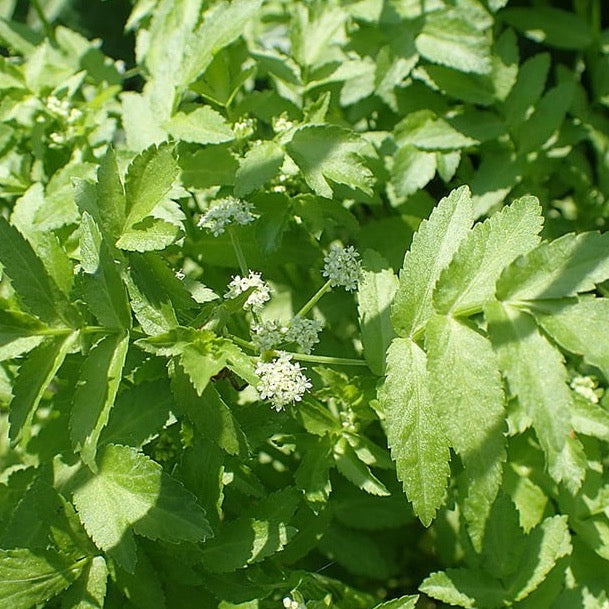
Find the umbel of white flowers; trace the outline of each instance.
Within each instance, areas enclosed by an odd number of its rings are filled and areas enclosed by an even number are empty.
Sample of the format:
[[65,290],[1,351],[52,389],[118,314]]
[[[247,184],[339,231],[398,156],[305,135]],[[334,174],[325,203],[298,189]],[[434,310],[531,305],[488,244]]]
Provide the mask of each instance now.
[[206,228],[211,231],[214,236],[217,236],[225,231],[226,225],[233,223],[244,225],[254,221],[256,217],[252,212],[254,206],[249,202],[231,196],[218,200],[199,220],[198,226]]
[[228,290],[225,295],[225,298],[233,299],[251,288],[255,288],[244,303],[243,308],[255,312],[259,312],[267,301],[270,300],[270,287],[262,278],[260,273],[249,271],[248,277],[242,277],[238,275],[234,276],[228,286]]
[[312,319],[308,319],[297,316],[291,319],[286,325],[277,320],[272,320],[264,321],[252,325],[252,337],[253,341],[260,350],[270,350],[280,345],[285,342],[292,343],[296,343],[301,351],[308,354],[311,353],[313,347],[319,340],[318,335],[324,325],[320,321]]
[[322,274],[328,278],[332,287],[343,286],[345,290],[350,291],[357,289],[357,284],[361,275],[361,269],[358,252],[351,246],[344,248],[336,244],[332,244],[327,255],[324,258],[325,265]]
[[303,373],[300,364],[291,362],[291,355],[282,352],[278,357],[270,362],[259,362],[255,371],[260,381],[256,388],[261,398],[270,400],[274,408],[278,411],[291,403],[301,401],[304,394],[312,386],[310,381]]

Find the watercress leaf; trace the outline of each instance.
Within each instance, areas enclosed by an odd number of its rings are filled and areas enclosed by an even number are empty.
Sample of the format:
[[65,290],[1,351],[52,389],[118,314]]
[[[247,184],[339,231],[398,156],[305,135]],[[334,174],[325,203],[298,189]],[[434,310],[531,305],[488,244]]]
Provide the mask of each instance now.
[[84,361],[80,372],[78,384],[74,393],[74,399],[70,419],[70,435],[75,451],[80,453],[82,461],[94,471],[98,471],[95,461],[97,446],[102,430],[108,421],[120,383],[130,338],[126,335],[110,335],[101,339],[91,350]]
[[395,335],[391,324],[390,313],[390,306],[398,285],[397,278],[383,257],[373,250],[366,250],[362,256],[363,268],[363,275],[360,281],[357,295],[359,320],[365,359],[374,374],[383,375],[385,368],[385,353]]
[[460,246],[448,267],[442,272],[434,290],[433,299],[434,306],[439,313],[459,315],[461,311],[466,315],[475,310],[479,310],[485,302],[493,297],[496,282],[503,269],[517,257],[533,249],[539,242],[538,234],[541,230],[543,221],[540,206],[536,197],[522,197],[484,222],[477,224]]
[[178,167],[174,155],[174,144],[165,143],[158,146],[154,145],[149,147],[133,159],[127,171],[125,186],[126,202],[126,211],[127,217],[123,228],[127,228],[146,217],[166,195],[170,189],[177,175]]
[[201,144],[214,144],[231,141],[235,136],[223,116],[208,106],[201,106],[188,113],[180,112],[174,115],[166,125],[166,129],[171,136],[177,140]]
[[305,125],[296,130],[291,140],[286,146],[287,152],[300,168],[307,183],[318,195],[328,198],[332,198],[334,188],[331,183],[342,184],[368,195],[372,195],[373,174],[364,163],[361,154],[366,143],[354,133],[337,126],[327,125]]
[[539,332],[533,318],[507,304],[489,303],[484,310],[488,321],[490,338],[498,355],[500,366],[507,379],[510,392],[517,397],[532,420],[536,434],[544,451],[549,472],[556,481],[562,481],[571,488],[577,489],[581,484],[585,471],[585,457],[580,443],[569,436],[571,429],[570,413],[571,397],[566,383],[567,375],[561,354]]
[[[441,150],[450,150],[464,148],[480,143],[477,137],[472,137],[462,132],[443,118],[438,117],[430,110],[420,110],[410,114],[395,127],[396,142],[401,146],[411,145],[419,149],[428,151]],[[399,165],[403,165],[408,159],[398,157]]]
[[29,609],[33,606],[44,602],[55,596],[69,586],[79,575],[86,563],[82,559],[76,561],[53,550],[42,550],[14,549],[12,550],[0,550],[0,606],[13,609]]
[[284,153],[282,147],[271,141],[265,141],[253,146],[248,151],[240,162],[239,167],[236,173],[235,187],[234,191],[236,196],[241,197],[248,194],[264,185],[271,179],[277,175],[282,165],[284,158]]
[[62,602],[62,609],[103,609],[106,594],[108,571],[107,564],[102,556],[95,556],[87,563],[78,579],[71,586],[64,596]]
[[489,341],[469,326],[449,317],[434,315],[427,325],[425,341],[430,388],[435,407],[441,415],[449,442],[463,460],[468,481],[468,489],[464,507],[464,515],[469,524],[469,532],[475,549],[480,550],[485,527],[492,505],[501,483],[503,463],[506,459],[503,387],[497,360]]
[[98,461],[98,473],[83,469],[73,493],[73,499],[83,525],[97,546],[111,555],[124,570],[133,573],[137,559],[133,532],[146,537],[173,542],[186,541],[201,541],[211,534],[204,511],[196,502],[195,497],[176,480],[164,472],[161,466],[133,448],[111,444],[104,447]]
[[131,312],[129,308],[126,291],[122,281],[117,265],[107,244],[103,241],[101,233],[94,220],[88,213],[84,212],[82,217],[80,246],[81,256],[81,264],[84,271],[82,279],[82,292],[87,306],[96,317],[100,323],[106,327],[116,329],[128,329],[131,324]]
[[149,216],[127,229],[123,233],[116,243],[117,247],[124,250],[134,251],[142,253],[150,251],[161,250],[166,248],[178,240],[183,234],[180,214],[178,215],[177,222],[169,222],[163,219]]
[[29,435],[31,423],[35,412],[45,391],[55,376],[72,346],[75,339],[75,334],[69,334],[48,339],[33,350],[19,368],[19,372],[13,388],[13,397],[10,403],[9,420],[9,438],[14,442]]
[[394,340],[389,348],[387,358],[387,375],[380,399],[385,419],[385,428],[392,457],[396,463],[397,476],[402,481],[406,495],[412,504],[415,512],[425,526],[430,524],[443,501],[449,473],[449,444],[442,426],[438,424],[438,414],[435,410],[430,393],[425,352],[411,340],[398,338]]
[[466,236],[473,221],[471,199],[468,187],[461,187],[440,201],[427,220],[423,221],[413,239],[411,247],[406,254],[399,277],[399,286],[391,310],[391,321],[398,336],[413,336],[424,326],[432,311],[432,292],[442,270],[449,264],[461,241]]
[[16,228],[9,224],[5,217],[0,217],[0,261],[16,292],[20,303],[30,312],[46,322],[55,323],[61,320],[67,323],[73,321],[74,313],[66,297],[59,289],[47,272],[42,261],[36,255],[31,246]]
[[595,285],[609,278],[609,233],[586,232],[577,235],[570,233],[552,241],[543,243],[533,250],[517,259],[503,271],[497,283],[496,296],[501,300],[532,300],[562,298],[594,289]]
[[609,379],[609,345],[599,337],[605,336],[609,328],[609,300],[602,298],[584,298],[578,301],[570,301],[542,302],[533,306],[533,312],[537,321],[544,330],[558,345],[569,351],[583,356],[586,362],[600,369],[607,379]]

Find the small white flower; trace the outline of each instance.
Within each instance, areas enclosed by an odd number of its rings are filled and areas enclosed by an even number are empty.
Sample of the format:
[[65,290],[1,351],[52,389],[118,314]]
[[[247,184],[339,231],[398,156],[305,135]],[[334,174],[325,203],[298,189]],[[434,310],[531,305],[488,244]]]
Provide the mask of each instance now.
[[51,94],[46,100],[46,106],[48,110],[52,113],[60,116],[64,118],[68,118],[70,111],[70,104],[67,99],[61,100],[55,96]]
[[303,394],[312,386],[310,381],[303,373],[299,363],[291,363],[291,356],[283,352],[279,357],[270,362],[260,362],[257,366],[255,372],[260,380],[257,389],[261,398],[270,400],[277,412],[290,403],[301,401]]
[[253,134],[256,126],[256,121],[252,118],[247,117],[241,119],[233,124],[233,131],[237,139],[243,139]]
[[271,320],[252,325],[252,337],[253,341],[260,350],[269,350],[274,348],[286,340],[286,335],[288,332],[288,328],[276,320]]
[[273,130],[277,133],[283,132],[293,128],[294,126],[294,122],[290,120],[284,115],[283,115],[273,120]]
[[305,353],[310,353],[313,347],[319,340],[318,335],[324,325],[317,320],[303,318],[296,316],[290,320],[286,337],[288,341],[297,343],[301,351]]
[[231,196],[220,200],[212,207],[199,219],[198,226],[207,228],[216,236],[224,232],[226,225],[233,223],[244,225],[256,220],[256,216],[252,213],[253,205],[249,202]]
[[181,281],[181,280],[185,279],[186,275],[185,274],[182,270],[177,270],[175,273],[176,278]]
[[234,276],[228,286],[228,290],[225,295],[225,298],[233,299],[254,286],[255,290],[249,296],[242,308],[251,310],[255,312],[260,311],[265,303],[270,299],[270,287],[262,278],[260,273],[249,271],[248,277],[242,277],[238,275]]
[[597,388],[597,383],[589,376],[575,376],[570,383],[571,388],[577,393],[586,399],[595,404],[599,402],[599,397],[602,396],[603,390]]
[[351,246],[344,248],[333,243],[328,253],[324,258],[325,265],[322,274],[329,279],[332,287],[342,286],[348,291],[355,290],[361,275],[361,270],[358,252]]

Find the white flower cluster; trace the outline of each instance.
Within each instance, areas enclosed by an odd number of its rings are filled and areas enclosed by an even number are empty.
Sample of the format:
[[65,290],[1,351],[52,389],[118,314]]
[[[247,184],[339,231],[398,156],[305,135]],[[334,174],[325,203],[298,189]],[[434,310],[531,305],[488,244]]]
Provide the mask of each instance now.
[[303,373],[299,363],[291,363],[291,356],[283,352],[279,357],[270,362],[260,362],[257,366],[255,372],[261,381],[256,388],[261,398],[270,400],[274,408],[278,411],[293,402],[301,401],[303,395],[312,386],[310,381]]
[[597,384],[590,376],[575,376],[570,383],[571,388],[577,393],[586,399],[595,404],[599,402],[599,398],[603,393],[602,389],[597,388]]
[[319,340],[318,335],[324,325],[320,321],[295,316],[285,325],[276,320],[265,321],[252,326],[252,338],[257,347],[261,350],[267,350],[275,348],[285,342],[291,343],[292,342],[296,343],[301,351],[308,354]]
[[242,277],[238,275],[234,276],[228,286],[228,290],[224,297],[232,299],[238,296],[253,287],[255,288],[244,303],[243,308],[249,310],[256,312],[260,311],[265,303],[270,299],[270,287],[262,278],[260,273],[249,271],[248,277]]
[[244,225],[254,221],[257,217],[252,213],[253,205],[249,202],[230,196],[220,200],[212,207],[199,219],[198,226],[206,228],[216,236],[224,232],[226,225],[233,223]]
[[256,126],[256,122],[254,118],[245,117],[234,123],[232,128],[236,138],[239,139],[243,139],[253,134]]
[[348,291],[356,290],[361,274],[361,270],[358,252],[351,246],[344,248],[333,243],[324,259],[325,264],[322,274],[329,279],[332,287],[342,286]]
[[273,130],[277,133],[283,132],[293,128],[294,126],[294,122],[288,119],[285,115],[281,115],[273,120]]
[[282,601],[284,609],[306,609],[306,605],[304,603],[300,603],[300,602],[289,597],[285,597]]
[[49,138],[53,144],[60,146],[73,139],[76,134],[76,130],[74,124],[80,120],[83,114],[79,109],[71,107],[69,100],[65,99],[61,100],[52,94],[51,96],[47,97],[45,103],[47,111],[65,123],[68,123],[63,132],[56,131],[49,134]]

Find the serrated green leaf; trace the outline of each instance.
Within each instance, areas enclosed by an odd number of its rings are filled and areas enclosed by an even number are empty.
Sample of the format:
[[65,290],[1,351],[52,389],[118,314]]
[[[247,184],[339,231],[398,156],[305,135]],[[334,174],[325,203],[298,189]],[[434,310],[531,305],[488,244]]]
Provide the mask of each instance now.
[[241,197],[248,194],[262,186],[278,174],[284,159],[284,153],[282,147],[271,141],[264,141],[254,146],[248,151],[240,162],[239,168],[236,174],[235,187],[234,191],[236,196]]
[[539,242],[538,234],[541,230],[543,221],[540,205],[535,197],[522,197],[484,222],[477,224],[467,238],[461,244],[450,264],[441,274],[433,294],[433,305],[439,313],[458,315],[462,312],[467,314],[474,310],[479,310],[485,302],[493,297],[496,282],[503,269],[516,258],[534,248]]
[[[395,129],[396,142],[401,146],[413,146],[424,151],[449,150],[455,150],[468,147],[479,143],[478,139],[462,132],[446,120],[437,116],[431,110],[420,110],[409,115],[398,124]],[[400,158],[398,152],[398,166],[403,164],[408,159]],[[421,163],[423,169],[430,169]]]
[[561,515],[548,518],[535,528],[527,538],[522,560],[514,575],[510,579],[507,588],[514,601],[519,601],[525,598],[541,584],[558,559],[569,554],[572,549],[566,515]]
[[368,493],[378,496],[388,496],[390,493],[382,482],[375,476],[364,462],[360,460],[357,454],[347,442],[345,438],[341,438],[336,444],[333,449],[335,462],[338,470],[344,477],[356,486]]
[[298,440],[298,445],[303,447],[302,458],[294,477],[296,484],[304,493],[306,500],[313,504],[325,503],[329,498],[332,487],[330,479],[330,470],[333,465],[332,452],[333,446],[328,436],[317,437],[313,436],[306,436]]
[[189,113],[179,112],[174,115],[166,125],[167,130],[170,135],[177,140],[201,144],[215,144],[230,141],[234,139],[234,134],[229,126],[223,116],[208,106],[201,106]]
[[75,338],[74,333],[49,339],[31,352],[21,366],[13,388],[13,398],[10,404],[9,419],[10,425],[9,436],[13,442],[29,434],[29,428],[36,410],[45,391],[59,369],[72,345]]
[[326,125],[306,125],[296,130],[291,140],[286,146],[286,150],[300,168],[308,185],[319,195],[328,198],[334,196],[332,183],[342,184],[368,195],[372,195],[373,174],[363,162],[361,153],[365,143],[356,134],[336,126]]
[[419,598],[419,595],[411,595],[407,596],[403,596],[377,605],[373,609],[415,609],[416,604]]
[[443,425],[450,443],[463,460],[468,481],[468,490],[464,508],[464,514],[469,524],[469,530],[475,549],[480,550],[485,526],[494,500],[501,484],[503,463],[506,459],[506,450],[503,389],[498,363],[489,341],[470,327],[449,317],[434,315],[427,325],[425,341],[430,388],[436,411],[441,414]]
[[485,309],[485,314],[488,321],[490,338],[498,355],[501,368],[507,379],[511,393],[517,397],[532,420],[537,436],[546,456],[547,467],[551,476],[557,481],[562,481],[571,488],[577,489],[581,484],[585,471],[585,458],[580,442],[569,437],[571,430],[570,412],[571,398],[566,382],[567,374],[561,354],[540,334],[533,319],[515,308],[497,303],[489,303]]
[[292,487],[287,487],[258,502],[254,517],[245,515],[223,525],[215,538],[206,543],[203,553],[203,563],[208,570],[217,573],[230,572],[250,564],[258,562],[282,549],[297,531],[288,525],[299,503],[299,493]]
[[74,393],[74,399],[70,419],[70,437],[75,450],[80,453],[81,458],[93,471],[97,470],[95,459],[98,441],[103,429],[107,424],[122,377],[122,372],[129,345],[129,336],[111,335],[103,338],[89,353],[82,366],[77,387]]
[[44,336],[36,334],[46,327],[35,318],[20,312],[0,309],[0,361],[13,358],[32,350],[44,340]]
[[449,445],[443,429],[438,423],[438,416],[431,399],[425,353],[411,340],[398,338],[393,341],[389,349],[387,359],[387,375],[381,398],[381,403],[385,416],[385,428],[392,457],[395,461],[398,478],[402,481],[407,496],[413,505],[414,510],[426,527],[430,524],[443,501],[449,473]]
[[480,570],[463,568],[459,569],[447,569],[446,571],[433,573],[424,580],[419,590],[432,597],[450,605],[456,605],[465,609],[493,609],[502,605],[505,595],[505,591],[501,583]]
[[62,320],[69,323],[73,318],[72,308],[64,295],[47,273],[41,260],[37,257],[32,248],[17,229],[10,225],[4,217],[0,217],[0,261],[18,296],[19,300],[26,309],[44,321],[53,323]]
[[117,247],[124,250],[139,252],[141,253],[165,249],[178,240],[183,234],[181,222],[176,225],[175,223],[166,221],[163,219],[149,216],[124,231],[116,243]]
[[422,222],[404,259],[403,267],[400,272],[398,289],[391,310],[391,320],[396,333],[401,336],[413,336],[424,326],[432,311],[432,291],[443,269],[449,264],[461,241],[466,235],[473,221],[472,203],[468,187],[462,187],[451,192],[449,196],[441,200],[428,219]]
[[575,89],[574,83],[570,81],[565,81],[550,89],[536,105],[535,110],[525,121],[514,129],[514,137],[518,145],[518,152],[522,155],[542,148],[546,141],[560,128],[571,105]]
[[365,358],[372,372],[378,375],[383,375],[385,368],[385,354],[395,334],[391,325],[390,312],[390,306],[398,286],[397,278],[383,257],[373,250],[366,250],[363,255],[363,274],[359,284],[357,296],[358,300],[358,313]]
[[115,569],[115,575],[114,579],[116,584],[123,593],[130,603],[139,609],[166,609],[165,595],[160,580],[159,574],[148,557],[143,551],[141,547],[138,547],[138,559],[135,570],[132,574],[120,568]]
[[574,12],[548,6],[537,6],[524,8],[508,8],[501,12],[501,19],[522,32],[528,37],[537,42],[544,43],[562,49],[584,49],[593,43],[593,34],[587,21],[580,15]]
[[501,300],[532,300],[562,298],[594,289],[595,285],[609,278],[609,233],[586,232],[577,235],[570,233],[550,242],[544,242],[535,249],[516,260],[504,270],[497,283],[497,297]]
[[486,32],[480,31],[470,20],[469,16],[446,10],[442,11],[432,12],[427,16],[422,30],[415,40],[416,49],[420,54],[431,62],[454,68],[463,72],[471,72],[481,74],[490,73],[491,65],[491,57],[490,40]]
[[609,380],[609,345],[603,340],[598,339],[602,336],[606,336],[609,331],[609,300],[602,298],[586,298],[576,302],[570,301],[541,303],[533,307],[533,312],[537,321],[548,335],[563,348],[569,351],[583,356],[586,362],[599,368]]
[[97,546],[107,552],[127,571],[133,572],[137,558],[133,532],[152,539],[159,539],[171,542],[188,541],[200,541],[211,534],[203,509],[197,505],[195,498],[177,481],[164,472],[159,465],[133,448],[117,445],[106,445],[98,461],[99,473],[81,470],[78,484],[73,492],[73,499],[83,525]]
[[415,146],[407,144],[399,148],[394,157],[394,163],[392,169],[392,177],[391,181],[397,194],[403,196],[409,195],[426,186],[433,178],[436,172],[436,155],[432,152],[419,151]]
[[572,424],[576,433],[598,438],[609,443],[609,412],[599,405],[575,395],[574,398],[572,412]]
[[477,74],[468,74],[448,67],[432,65],[427,65],[419,68],[413,73],[414,77],[422,80],[433,88],[438,89],[452,97],[462,101],[483,106],[488,106],[494,104],[494,93],[492,84],[488,78]]
[[0,609],[28,609],[53,597],[70,585],[78,576],[85,564],[82,560],[76,561],[57,552],[49,550],[45,551],[39,550],[35,552],[25,549],[16,549],[12,550],[0,550]]
[[149,215],[156,205],[163,199],[170,189],[177,175],[178,166],[174,156],[174,144],[162,144],[158,146],[151,146],[134,158],[127,171],[125,187],[126,201],[126,211],[127,217],[123,228],[127,228]]
[[112,148],[109,148],[100,163],[97,174],[96,192],[99,215],[96,219],[109,236],[115,239],[120,235],[125,222],[126,204],[124,189],[120,177],[115,154]]
[[103,609],[108,575],[108,569],[105,561],[102,556],[95,556],[91,560],[84,568],[82,573],[77,580],[70,588],[64,596],[62,602],[62,609]]
[[109,328],[127,330],[131,324],[131,313],[129,309],[126,292],[116,263],[98,228],[93,219],[88,213],[84,212],[82,217],[80,246],[81,262],[84,272],[82,283],[83,296],[88,307],[97,318],[101,324]]
[[516,125],[522,123],[528,116],[530,111],[541,97],[546,81],[550,65],[550,56],[546,53],[541,53],[529,58],[519,67],[518,77],[515,84],[506,99],[504,106],[504,113],[507,125]]

